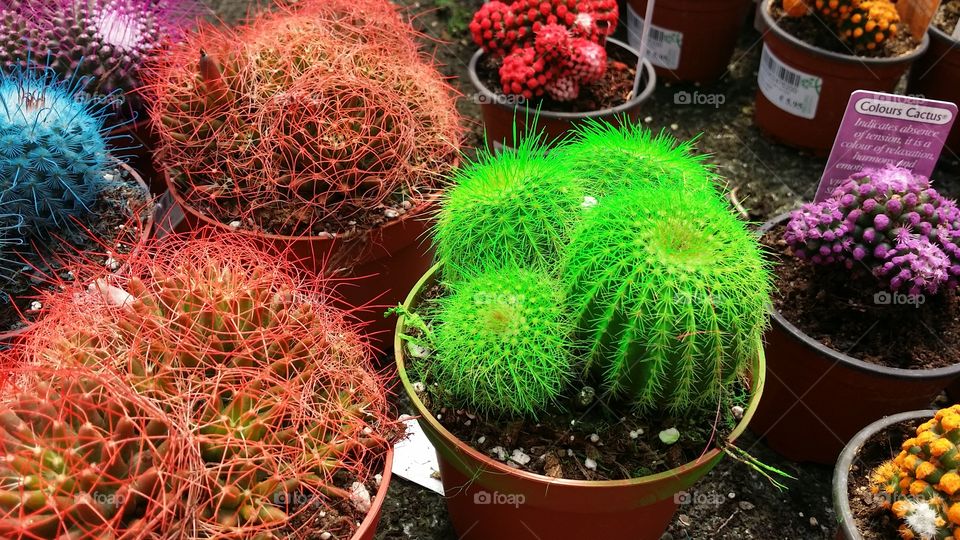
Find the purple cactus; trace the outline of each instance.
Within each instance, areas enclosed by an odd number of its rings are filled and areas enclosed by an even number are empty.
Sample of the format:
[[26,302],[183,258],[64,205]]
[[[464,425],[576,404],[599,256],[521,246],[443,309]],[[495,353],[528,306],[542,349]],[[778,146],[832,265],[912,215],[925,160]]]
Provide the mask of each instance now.
[[867,169],[846,179],[824,202],[806,205],[792,214],[783,238],[793,249],[796,256],[824,265],[841,263],[851,268],[856,264],[863,264],[892,291],[907,290],[911,294],[935,294],[943,287],[954,288],[960,279],[960,211],[954,201],[948,200],[931,187],[929,179],[899,167],[889,166],[882,169]]

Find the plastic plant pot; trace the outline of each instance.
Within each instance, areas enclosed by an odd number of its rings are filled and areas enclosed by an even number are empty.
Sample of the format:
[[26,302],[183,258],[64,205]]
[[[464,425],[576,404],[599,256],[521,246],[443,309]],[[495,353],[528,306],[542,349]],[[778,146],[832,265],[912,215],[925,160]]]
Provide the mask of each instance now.
[[[929,98],[960,104],[960,42],[932,24],[929,29],[930,43],[928,51],[915,62],[910,74],[908,92]],[[947,148],[956,155],[960,155],[960,123],[955,123],[947,142]]]
[[[333,281],[337,300],[363,325],[363,330],[369,341],[376,348],[385,352],[393,343],[394,322],[384,316],[384,311],[400,303],[419,278],[432,265],[433,253],[432,245],[426,238],[439,194],[381,227],[353,235],[288,236],[250,231],[239,230],[267,249],[282,253],[304,270],[314,273],[322,273]],[[238,232],[230,226],[208,216],[188,204],[177,191],[168,171],[163,170],[171,197],[176,206],[171,212],[183,211],[183,219],[175,225],[175,232],[204,231],[211,234],[221,231]]]
[[770,8],[775,0],[764,0],[761,11],[766,28],[759,77],[759,87],[756,97],[755,123],[760,130],[775,141],[822,156],[830,151],[851,94],[857,90],[893,92],[906,71],[928,48],[930,40],[926,35],[918,47],[910,53],[892,58],[868,58],[828,51],[808,44],[784,31],[771,16]]
[[[533,540],[569,538],[602,538],[612,540],[658,540],[669,524],[678,506],[676,494],[691,487],[723,458],[721,450],[711,449],[699,459],[669,471],[646,477],[611,481],[584,481],[554,478],[517,470],[484,455],[457,438],[443,427],[418,397],[406,371],[405,352],[401,337],[406,321],[402,316],[398,322],[395,346],[396,366],[405,389],[417,410],[419,423],[436,449],[445,496],[452,522],[461,540],[488,540],[492,539]],[[741,435],[750,421],[764,389],[764,360],[762,352],[752,365],[753,395],[740,423],[727,439],[732,444]],[[405,303],[406,310],[415,311],[421,295],[435,280],[439,265],[425,274],[411,292]]]
[[[658,31],[651,34],[648,58],[652,55],[657,75],[664,80],[707,83],[715,81],[726,73],[748,13],[753,5],[753,0],[672,0],[657,2],[654,8],[653,23]],[[630,44],[637,49],[641,38],[642,19],[647,7],[647,0],[630,0],[626,16]]]
[[352,540],[373,540],[382,514],[384,501],[388,492],[389,486],[392,476],[392,468],[394,455],[393,448],[389,448],[384,458],[384,468],[381,481],[376,493],[371,503],[371,508],[352,537]]
[[[29,329],[31,325],[27,324],[18,328],[4,332],[0,332],[0,351],[8,347],[13,344],[23,336]],[[138,244],[132,249],[137,250],[144,245],[154,232],[156,216],[154,212],[148,212],[143,224],[140,238]],[[144,191],[149,193],[148,187],[139,173],[126,163],[121,162],[117,165],[126,171],[135,182],[142,187]]]
[[[900,423],[916,420],[925,420],[931,418],[936,414],[936,410],[920,410],[892,415],[873,422],[854,435],[844,448],[837,461],[835,468],[832,482],[833,504],[839,523],[836,540],[863,540],[851,511],[848,492],[849,478],[851,466],[865,443],[876,434],[890,427]],[[900,441],[891,441],[892,448],[899,448]]]
[[[588,119],[603,120],[619,126],[625,119],[634,122],[638,120],[643,103],[650,97],[656,87],[656,77],[653,66],[645,59],[643,63],[643,74],[639,93],[628,101],[618,106],[595,111],[575,113],[547,111],[529,107],[521,102],[516,101],[516,96],[508,96],[488,88],[480,79],[477,68],[485,53],[482,49],[474,53],[469,65],[469,75],[481,108],[488,144],[514,146],[514,135],[519,134],[544,132],[548,143],[556,142],[563,137],[578,123]],[[607,42],[607,51],[611,58],[619,59],[630,65],[638,65],[639,54],[623,42],[610,38]],[[513,123],[516,118],[516,129]]]
[[[919,370],[893,368],[862,361],[827,347],[803,332],[774,310],[771,319],[771,327],[766,335],[767,376],[766,389],[750,428],[778,453],[792,461],[833,464],[850,438],[879,415],[887,415],[928,407],[935,397],[952,381],[960,375],[960,363],[942,368]],[[782,214],[759,229],[762,234],[790,218],[788,214]]]

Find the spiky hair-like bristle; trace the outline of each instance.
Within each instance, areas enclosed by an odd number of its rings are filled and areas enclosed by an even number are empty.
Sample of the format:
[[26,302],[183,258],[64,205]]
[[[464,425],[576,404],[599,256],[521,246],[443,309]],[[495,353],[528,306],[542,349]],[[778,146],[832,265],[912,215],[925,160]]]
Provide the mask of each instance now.
[[562,292],[554,279],[543,272],[512,268],[490,270],[452,286],[452,293],[440,301],[435,338],[436,353],[425,367],[425,375],[442,389],[455,404],[493,415],[537,417],[555,403],[572,377],[574,370],[569,340],[571,326],[564,310]]
[[604,198],[584,218],[565,252],[562,276],[581,347],[587,355],[588,364],[613,395],[631,400],[644,409],[663,408],[681,412],[700,405],[715,404],[728,385],[759,353],[767,318],[771,278],[755,236],[728,210],[722,198],[708,190],[682,190],[674,186],[647,186],[620,190]]
[[599,197],[622,186],[642,187],[648,185],[670,184],[680,189],[710,189],[714,186],[716,175],[704,162],[705,156],[693,154],[695,139],[681,142],[664,132],[654,135],[648,128],[624,119],[619,126],[610,123],[591,119],[577,125],[572,135],[565,144],[553,151],[557,159],[562,161],[586,182],[591,195]]
[[528,135],[515,147],[495,153],[481,148],[476,159],[462,166],[452,175],[452,187],[445,193],[433,233],[438,261],[443,263],[444,277],[452,281],[495,266],[519,265],[552,273],[559,254],[569,240],[570,232],[579,220],[583,211],[585,188],[579,177],[571,172],[565,161],[547,153],[539,138]]

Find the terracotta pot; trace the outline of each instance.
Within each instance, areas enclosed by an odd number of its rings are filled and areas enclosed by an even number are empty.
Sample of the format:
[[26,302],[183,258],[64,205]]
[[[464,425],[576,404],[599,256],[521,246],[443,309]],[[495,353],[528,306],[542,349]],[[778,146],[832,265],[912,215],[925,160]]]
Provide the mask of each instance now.
[[[680,46],[669,46],[678,56],[672,54],[654,61],[657,76],[665,80],[708,83],[716,80],[726,73],[748,13],[754,0],[660,0],[654,7],[653,24],[671,36],[679,35]],[[644,16],[647,6],[647,0],[630,0],[626,16],[630,45],[638,49],[641,40],[639,20]]]
[[[833,464],[848,440],[876,417],[927,407],[948,384],[960,375],[960,363],[948,367],[924,370],[899,369],[868,363],[829,348],[804,333],[784,318],[778,311],[773,311],[770,330],[766,333],[767,379],[765,392],[750,427],[778,453],[793,461]],[[765,224],[760,230],[762,234],[790,217],[787,213]]]
[[[488,88],[480,79],[476,69],[485,53],[479,49],[471,59],[468,71],[479,101],[485,128],[488,145],[503,144],[507,146],[515,146],[514,135],[527,133],[528,129],[535,133],[544,130],[548,144],[560,139],[578,123],[586,119],[603,120],[619,126],[625,118],[635,122],[639,117],[642,105],[652,94],[656,84],[656,76],[652,66],[646,59],[643,64],[644,74],[639,95],[635,96],[629,101],[616,107],[581,113],[571,113],[540,110],[512,101],[513,96],[507,96]],[[607,50],[611,57],[620,59],[629,65],[637,65],[639,57],[637,52],[625,44],[612,38],[607,40]],[[513,125],[516,118],[516,131]]]
[[[443,427],[419,399],[407,374],[402,340],[398,337],[395,344],[397,369],[404,386],[419,415],[418,421],[436,450],[447,504],[452,522],[461,540],[536,540],[570,538],[602,538],[612,540],[658,540],[669,524],[678,506],[674,495],[689,488],[716,465],[724,454],[714,448],[697,460],[663,473],[635,479],[611,481],[583,481],[552,478],[517,470],[484,455],[457,438]],[[740,436],[750,421],[764,387],[764,359],[762,353],[753,364],[754,394],[741,422],[728,439],[732,443]],[[434,266],[414,287],[404,305],[414,311],[422,293],[435,279],[439,266]],[[403,331],[406,320],[402,316],[397,324],[397,334]],[[519,504],[488,504],[496,500],[514,501]]]
[[[29,325],[5,332],[0,332],[0,351],[19,340],[22,336],[31,327]],[[150,212],[147,216],[146,220],[143,225],[140,240],[135,250],[144,244],[150,237],[153,231],[156,217],[154,213]],[[148,187],[139,173],[126,163],[119,163],[119,166],[127,171],[131,178],[145,190],[149,192]]]
[[127,163],[139,173],[153,195],[161,195],[168,190],[163,175],[158,172],[154,159],[154,149],[157,144],[157,137],[147,119],[126,124],[111,131],[111,146],[122,148],[134,147],[123,151],[124,154],[129,156]]
[[[764,0],[762,15],[767,30],[764,34],[764,50],[760,79],[762,83],[765,62],[777,60],[799,74],[774,69],[769,79],[804,93],[809,98],[803,111],[788,112],[774,103],[761,86],[756,95],[755,123],[759,129],[774,140],[789,146],[810,151],[815,154],[825,156],[831,149],[851,94],[857,90],[893,92],[905,72],[915,60],[927,50],[930,40],[926,35],[920,46],[910,53],[894,58],[866,58],[832,52],[807,44],[780,28],[769,12],[773,0]],[[789,98],[804,101],[802,96]],[[776,77],[776,73],[782,74],[784,78]]]
[[384,469],[379,487],[372,501],[371,508],[353,536],[351,540],[373,540],[382,514],[383,504],[389,489],[389,484],[392,477],[392,469],[394,454],[393,449],[389,448],[385,456]]
[[[926,98],[952,102],[960,106],[960,42],[932,24],[929,30],[930,42],[929,50],[915,62],[910,74],[908,93],[921,95]],[[960,122],[955,122],[947,142],[947,148],[956,155],[960,155]]]
[[[438,195],[380,228],[356,235],[287,236],[239,230],[268,249],[283,253],[292,261],[308,272],[321,273],[333,280],[336,295],[344,308],[350,311],[364,326],[364,331],[373,347],[385,352],[393,343],[394,320],[384,316],[384,311],[399,304],[418,279],[433,263],[433,247],[426,235],[431,225]],[[228,226],[202,213],[185,202],[165,169],[170,195],[178,208],[172,211],[182,211],[184,217],[174,228],[179,232],[203,230],[210,235],[220,231],[238,232]]]
[[[839,528],[836,536],[837,540],[863,540],[851,511],[848,492],[848,480],[851,466],[865,443],[876,434],[899,423],[917,420],[925,420],[933,417],[936,411],[932,410],[918,410],[889,416],[873,422],[854,435],[844,448],[837,461],[832,480],[833,504],[839,523]],[[891,448],[898,449],[902,441],[890,440]]]

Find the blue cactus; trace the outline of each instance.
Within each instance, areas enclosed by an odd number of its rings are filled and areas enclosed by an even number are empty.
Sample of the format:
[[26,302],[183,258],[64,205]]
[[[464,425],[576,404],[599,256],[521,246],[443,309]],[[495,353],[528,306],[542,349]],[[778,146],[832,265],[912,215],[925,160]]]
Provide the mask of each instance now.
[[80,94],[84,80],[57,81],[49,71],[29,70],[16,70],[0,77],[0,214],[17,216],[19,233],[25,237],[48,238],[53,231],[74,228],[76,219],[88,216],[102,191],[111,184],[104,177],[112,164],[108,155],[105,125],[106,109],[102,101],[86,99]]
[[[0,215],[0,284],[9,281],[16,275],[16,271],[23,266],[23,262],[18,257],[15,251],[16,247],[24,244],[24,240],[18,233],[20,225],[20,221],[18,216],[6,215]],[[6,299],[6,295],[0,293],[0,305],[2,305]]]

